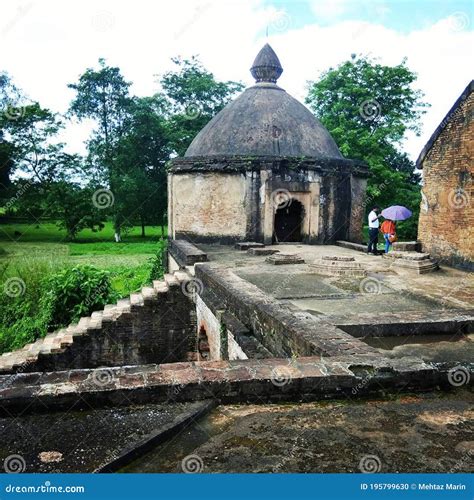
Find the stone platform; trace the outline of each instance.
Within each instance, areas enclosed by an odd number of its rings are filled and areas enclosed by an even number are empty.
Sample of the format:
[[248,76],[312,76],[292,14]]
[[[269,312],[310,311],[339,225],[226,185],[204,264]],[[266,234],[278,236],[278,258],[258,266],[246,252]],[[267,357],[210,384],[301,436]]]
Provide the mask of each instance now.
[[275,265],[299,264],[304,264],[304,260],[300,255],[288,254],[276,253],[264,259],[269,263]]
[[414,251],[406,251],[394,250],[381,256],[386,259],[392,261],[392,265],[395,267],[414,271],[420,274],[428,273],[440,269],[437,263],[431,260],[430,255],[426,253],[422,253]]
[[261,243],[253,242],[239,242],[235,243],[234,248],[241,251],[245,251],[250,249],[253,248],[264,248],[265,245]]
[[364,277],[366,276],[367,272],[360,262],[356,262],[354,257],[346,256],[337,256],[325,255],[308,266],[317,273],[332,276],[341,276]]

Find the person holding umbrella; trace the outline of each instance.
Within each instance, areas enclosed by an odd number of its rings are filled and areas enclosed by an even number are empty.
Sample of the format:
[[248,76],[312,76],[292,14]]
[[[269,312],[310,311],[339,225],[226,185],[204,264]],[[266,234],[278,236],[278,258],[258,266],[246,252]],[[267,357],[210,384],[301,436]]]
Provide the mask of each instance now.
[[394,205],[396,206],[391,206],[385,209],[380,214],[386,219],[383,223],[381,227],[381,232],[383,233],[385,241],[385,253],[388,253],[391,245],[396,239],[396,221],[402,221],[407,219],[411,217],[412,213],[409,209],[403,206]]

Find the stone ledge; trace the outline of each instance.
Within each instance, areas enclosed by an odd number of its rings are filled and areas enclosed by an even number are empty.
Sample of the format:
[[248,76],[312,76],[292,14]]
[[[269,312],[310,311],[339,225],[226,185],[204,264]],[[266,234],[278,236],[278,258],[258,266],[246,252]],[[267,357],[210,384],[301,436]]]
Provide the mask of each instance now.
[[256,242],[251,242],[247,241],[245,242],[239,242],[235,243],[234,247],[236,250],[245,251],[256,248],[264,248],[264,244]]
[[[20,374],[12,377],[0,376],[0,412],[10,414],[57,409],[78,409],[83,406],[124,405],[168,401],[195,401],[209,399],[230,403],[312,400],[346,396],[359,397],[391,390],[398,391],[429,390],[437,386],[449,387],[448,371],[452,368],[449,364],[436,365],[413,357],[389,359],[366,355],[339,357],[329,360],[313,357],[287,359],[193,362],[80,370],[38,374]],[[473,370],[470,365],[463,370]]]
[[340,246],[340,247],[353,250],[358,251],[365,253],[367,253],[367,246],[362,244],[347,241],[339,240],[335,242],[336,246]]
[[193,265],[198,262],[207,262],[207,254],[201,250],[191,243],[185,240],[176,240],[170,239],[168,242],[168,250],[177,263],[180,267],[184,267]]
[[421,245],[418,241],[401,242],[395,241],[392,246],[394,251],[410,251],[419,252],[421,249]]
[[130,444],[124,449],[114,458],[101,466],[94,471],[96,473],[114,472],[118,470],[144,454],[150,451],[156,446],[168,440],[215,408],[216,402],[210,399],[199,404],[198,408],[185,412],[178,417],[172,422],[145,436],[138,441]]
[[432,311],[405,311],[401,313],[378,313],[377,315],[361,313],[354,315],[337,316],[333,315],[323,316],[324,320],[332,323],[355,337],[376,336],[419,335],[427,334],[464,333],[471,331],[474,327],[474,310],[453,310],[445,311],[436,310]]

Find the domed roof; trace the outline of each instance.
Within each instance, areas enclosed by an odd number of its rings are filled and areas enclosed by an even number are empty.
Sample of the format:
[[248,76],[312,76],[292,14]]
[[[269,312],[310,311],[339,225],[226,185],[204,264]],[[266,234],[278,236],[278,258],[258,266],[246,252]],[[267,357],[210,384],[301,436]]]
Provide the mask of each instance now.
[[247,89],[237,98],[222,109],[196,136],[186,151],[185,157],[228,155],[261,156],[305,156],[331,158],[342,158],[337,145],[327,130],[306,107],[278,86],[276,82],[283,70],[277,56],[267,43],[258,54],[250,71],[257,81],[255,85]]

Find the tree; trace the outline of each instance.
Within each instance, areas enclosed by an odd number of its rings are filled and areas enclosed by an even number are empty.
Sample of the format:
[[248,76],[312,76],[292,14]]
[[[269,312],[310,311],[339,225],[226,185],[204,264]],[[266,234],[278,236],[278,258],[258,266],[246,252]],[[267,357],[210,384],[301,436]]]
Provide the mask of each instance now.
[[121,196],[125,191],[122,185],[124,172],[120,171],[117,158],[120,154],[120,142],[125,133],[129,122],[131,99],[129,92],[130,82],[125,81],[119,68],[107,66],[104,59],[99,59],[99,70],[89,68],[80,76],[78,82],[68,86],[77,92],[71,104],[69,112],[80,120],[88,118],[94,120],[97,126],[88,142],[89,160],[96,170],[99,177],[107,184],[114,195],[115,203],[113,207],[114,227],[116,234],[116,240],[119,241],[122,227],[126,224],[127,220],[124,216],[123,203]]
[[12,157],[17,169],[40,182],[51,182],[59,175],[64,175],[64,165],[72,165],[71,160],[73,156],[64,151],[64,144],[56,141],[57,135],[64,125],[57,114],[41,106],[36,102],[22,107],[21,113],[15,120],[9,120],[4,129],[8,132],[11,145]]
[[190,59],[183,59],[179,57],[171,59],[177,67],[174,71],[167,72],[163,75],[160,81],[163,92],[169,104],[171,141],[173,148],[178,155],[183,155],[196,134],[206,125],[208,121],[224,107],[243,87],[243,83],[231,81],[218,82],[212,73],[206,70],[195,56]]
[[58,226],[66,230],[68,240],[74,240],[79,232],[85,228],[89,228],[94,231],[103,229],[104,225],[104,215],[93,203],[94,188],[88,187],[85,188],[71,182],[67,182],[63,180],[50,185],[47,193],[48,213],[57,220]]
[[[169,128],[166,116],[166,103],[161,96],[157,95],[152,97],[134,98],[131,108],[131,118],[128,130],[121,140],[120,155],[117,160],[122,164],[121,171],[127,170],[127,180],[125,184],[129,197],[127,207],[131,214],[138,217],[142,228],[142,236],[145,236],[145,226],[150,224],[159,225],[163,228],[165,223],[167,203],[167,178],[166,165],[172,152],[170,144]],[[129,199],[132,194],[134,199]]]
[[6,139],[6,125],[12,120],[14,120],[20,116],[22,111],[21,107],[18,107],[19,102],[23,99],[22,95],[18,88],[14,85],[9,76],[6,72],[0,72],[0,195],[4,195],[11,182],[10,177],[14,167],[13,152],[13,145]]
[[427,104],[423,100],[422,91],[412,88],[417,76],[406,66],[406,60],[394,67],[382,65],[366,57],[352,56],[351,60],[345,62],[324,72],[317,82],[310,82],[309,91],[306,101],[334,138],[344,156],[365,161],[369,166],[371,173],[368,183],[367,197],[371,205],[388,206],[394,204],[408,205],[414,212],[410,226],[410,237],[416,236],[416,226],[411,223],[417,221],[420,194],[419,177],[414,171],[416,166],[400,148],[407,131],[412,131],[418,135],[420,118],[426,111]]

